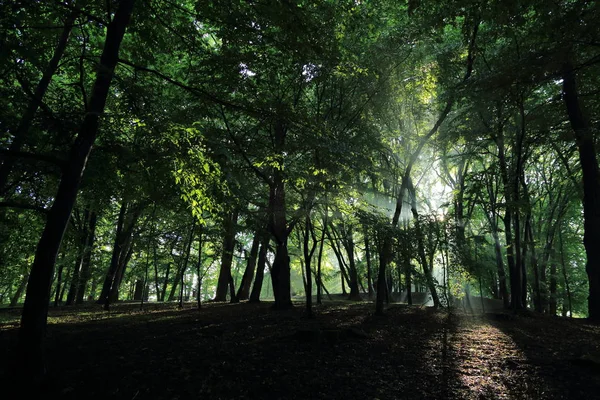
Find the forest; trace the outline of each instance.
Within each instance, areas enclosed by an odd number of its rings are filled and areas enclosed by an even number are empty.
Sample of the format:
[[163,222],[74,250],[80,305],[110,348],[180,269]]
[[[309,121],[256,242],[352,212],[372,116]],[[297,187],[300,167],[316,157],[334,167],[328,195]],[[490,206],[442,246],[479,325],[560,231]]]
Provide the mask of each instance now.
[[[553,381],[553,373],[578,382],[580,393],[572,398],[593,398],[600,386],[600,171],[596,143],[600,126],[600,4],[588,0],[0,0],[0,358],[7,357],[3,376],[25,388],[48,390],[49,382],[60,398],[570,398],[570,389]],[[97,391],[83,395],[76,383],[84,373],[72,366],[82,361],[78,355],[109,339],[86,364],[89,375],[111,376],[116,365],[145,365],[144,382],[163,380],[181,389],[177,393],[131,384],[97,389],[104,384],[91,377],[80,385],[96,385]],[[465,373],[465,361],[484,371],[477,382],[455,378]],[[314,393],[297,382],[292,396],[286,391],[286,374],[304,377]],[[223,365],[246,371],[229,388],[213,381],[233,377]],[[545,350],[507,360],[521,343],[524,351],[542,342]],[[190,365],[183,358],[187,351],[214,361]],[[271,354],[282,354],[277,368],[258,364]],[[324,384],[315,365],[329,362]],[[138,354],[159,347],[163,353],[145,358]],[[478,348],[475,361],[464,351],[470,344]],[[562,354],[559,337],[575,346]],[[145,343],[144,335],[172,338]],[[357,389],[348,377],[359,375],[362,389]]]

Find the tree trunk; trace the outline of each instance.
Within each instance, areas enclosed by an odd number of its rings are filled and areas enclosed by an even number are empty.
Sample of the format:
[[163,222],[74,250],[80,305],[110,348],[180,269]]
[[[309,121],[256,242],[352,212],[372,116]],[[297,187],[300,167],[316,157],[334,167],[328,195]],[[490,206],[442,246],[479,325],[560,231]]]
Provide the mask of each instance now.
[[147,239],[148,243],[146,249],[146,259],[144,269],[144,277],[143,282],[144,292],[141,298],[140,305],[140,311],[142,311],[144,306],[145,301],[147,301],[149,297],[150,286],[148,282],[149,278],[149,272],[150,256],[152,241],[154,238],[156,226],[156,202],[154,202],[153,209],[149,221],[150,225],[151,225],[149,237]]
[[496,263],[496,267],[498,275],[499,285],[499,292],[501,299],[502,297],[504,307],[508,309],[510,305],[509,300],[510,300],[506,283],[506,277],[504,269],[503,257],[502,252],[502,246],[499,239],[498,230],[497,225],[492,228],[492,234],[494,241],[494,246]]
[[140,279],[136,279],[134,287],[133,300],[136,301],[142,301],[144,293],[144,281]]
[[335,239],[327,230],[327,235],[329,236],[330,246],[334,252],[335,255],[338,262],[340,273],[342,292],[343,295],[348,295],[345,287],[346,282],[350,287],[350,281],[345,267],[346,263],[341,253],[341,250],[336,244],[337,235]]
[[322,270],[321,272],[322,260],[323,251],[325,236],[325,230],[323,229],[319,245],[319,252],[317,262],[316,280],[317,288],[317,297],[316,301],[318,305],[322,304],[322,291],[323,286],[322,277]]
[[[561,198],[560,194],[556,200],[552,202],[552,198],[550,198],[552,205],[548,219],[546,237],[546,243],[544,247],[542,267],[541,272],[544,272],[552,254],[557,229],[560,229],[560,224],[567,207],[569,197],[566,195]],[[550,267],[550,292],[547,301],[548,306],[547,311],[552,315],[556,315],[558,295],[557,292],[557,269],[556,260],[553,261]],[[546,281],[547,279],[545,273],[540,276],[545,293]]]
[[[182,253],[183,254],[178,261],[175,275],[167,301],[171,302],[175,300],[175,296],[182,280],[184,271],[186,260],[188,260],[188,251],[191,247],[191,242],[193,238],[188,235],[183,244]],[[195,229],[195,224],[194,224],[190,233],[192,234]]]
[[500,297],[496,275],[494,271],[489,271],[490,285],[490,289],[492,296],[493,299],[500,299]]
[[123,201],[120,209],[111,262],[105,278],[101,294],[97,304],[103,304],[105,310],[109,310],[110,304],[118,300],[120,285],[133,250],[133,233],[142,209],[140,204],[130,207],[130,203]]
[[[504,222],[506,246],[507,260],[509,268],[509,277],[511,289],[510,297],[511,299],[511,308],[515,310],[523,308],[522,296],[522,287],[520,270],[521,266],[521,257],[519,249],[515,246],[516,240],[513,240],[513,215],[514,201],[512,188],[509,176],[510,176],[506,159],[505,152],[503,125],[499,123],[497,129],[497,136],[495,137],[498,150],[498,156],[502,181],[504,188],[505,201],[507,205],[505,211]],[[502,121],[502,114],[501,107],[498,105],[498,121]]]
[[25,267],[24,272],[19,285],[15,293],[11,298],[10,303],[10,307],[16,307],[27,285],[27,280],[28,282],[29,275],[27,271]]
[[560,252],[561,256],[561,263],[566,292],[568,300],[569,313],[569,317],[573,318],[572,309],[572,299],[569,282],[567,273],[566,264],[564,256],[564,249],[562,237],[562,231],[559,229]]
[[486,181],[486,186],[490,207],[489,211],[485,212],[486,217],[490,225],[492,236],[494,240],[494,246],[496,266],[498,277],[499,292],[502,299],[504,308],[509,310],[510,306],[510,299],[507,286],[506,275],[503,258],[502,246],[500,242],[498,221],[499,215],[496,205],[498,202],[498,178],[496,175],[493,180],[488,178]]
[[125,217],[127,210],[127,201],[122,201],[120,208],[117,224],[114,243],[112,252],[111,261],[107,272],[99,299],[97,300],[97,304],[104,304],[104,303],[109,295],[110,289],[119,265],[119,258],[122,251],[122,233],[124,226]]
[[412,295],[412,267],[408,258],[405,258],[404,260],[405,266],[404,264],[405,272],[405,279],[407,290],[407,302],[408,306],[413,304]]
[[381,246],[379,250],[379,262],[376,299],[376,308],[375,315],[383,315],[384,302],[387,296],[386,270],[392,251],[392,239],[387,237],[389,234],[391,237],[391,233],[386,230],[382,234],[386,236],[385,238],[381,240]]
[[555,262],[552,262],[550,268],[550,290],[549,303],[548,301],[549,306],[548,311],[550,315],[555,316],[557,312],[557,266]]
[[57,273],[57,277],[54,302],[54,307],[57,307],[59,304],[60,296],[62,285],[62,279],[64,264],[64,262],[59,262],[59,265]]
[[198,237],[198,259],[196,267],[197,279],[197,305],[198,309],[202,309],[202,301],[201,297],[203,276],[202,271],[202,266],[203,260],[202,262],[203,235],[202,224],[200,230]]
[[76,232],[76,240],[77,254],[68,292],[65,305],[72,305],[75,301],[77,296],[77,292],[80,285],[81,273],[83,266],[84,255],[88,241],[87,214],[87,209],[84,213],[84,220],[79,222]]
[[563,96],[571,126],[575,133],[576,141],[578,147],[580,163],[582,169],[584,192],[583,204],[584,224],[584,243],[587,259],[586,267],[589,283],[588,312],[591,320],[600,320],[600,247],[598,243],[600,239],[600,176],[593,133],[579,103],[574,67],[569,60],[564,64],[562,73],[563,81]]
[[110,289],[109,295],[106,299],[104,306],[105,311],[109,309],[110,304],[117,302],[119,298],[122,281],[125,275],[125,272],[133,253],[133,238],[130,234],[128,241],[124,247],[120,258],[119,259],[117,271],[115,275],[113,283]]
[[310,238],[315,236],[312,230],[310,215],[310,210],[306,210],[304,235],[303,246],[304,263],[306,279],[305,287],[306,307],[307,316],[311,318],[313,317],[312,306],[312,282],[311,263],[312,257],[316,248],[316,242],[314,239],[311,247],[309,246]]
[[529,244],[531,253],[530,260],[532,270],[534,274],[534,280],[533,284],[534,294],[533,298],[534,300],[534,308],[536,312],[542,313],[544,310],[544,303],[543,298],[545,297],[542,293],[541,280],[539,268],[535,251],[535,244],[533,234],[533,230],[531,224],[531,215],[528,215],[525,225],[525,233],[526,241],[524,248]]
[[97,220],[97,215],[95,211],[90,211],[88,208],[85,212],[87,223],[86,239],[79,284],[77,291],[76,304],[82,304],[84,300],[85,296],[86,287],[91,275],[91,259],[92,251],[95,240],[95,235]]
[[9,176],[13,168],[17,162],[17,158],[14,154],[19,152],[26,142],[29,130],[34,119],[36,113],[41,104],[51,80],[57,69],[64,53],[75,21],[79,14],[79,10],[74,9],[66,19],[64,27],[55,49],[54,53],[37,85],[32,97],[14,133],[9,149],[9,151],[13,155],[6,158],[0,167],[0,195],[6,191]]
[[326,232],[326,227],[328,223],[328,210],[327,197],[325,203],[325,209],[322,224],[322,232],[319,247],[319,253],[317,263],[317,274],[316,278],[317,286],[317,304],[322,305],[322,293],[324,286],[322,279],[322,271],[321,271],[323,251]]
[[194,220],[189,236],[188,244],[185,253],[185,259],[183,260],[183,264],[181,268],[181,281],[180,283],[181,287],[180,291],[179,308],[183,308],[184,298],[184,285],[185,275],[190,256],[192,243],[195,229],[196,225]]
[[516,154],[515,168],[513,172],[513,203],[512,207],[513,211],[514,239],[517,273],[519,277],[520,283],[519,289],[520,293],[520,308],[524,309],[527,305],[527,269],[525,265],[527,246],[522,243],[521,235],[526,230],[521,227],[521,218],[520,205],[524,200],[529,206],[529,200],[526,192],[523,201],[521,198],[520,188],[522,182],[525,186],[524,177],[523,166],[525,162],[524,149],[524,143],[526,132],[524,101],[522,93],[519,96],[519,111],[521,119],[520,128],[516,138],[515,148],[513,150]]
[[213,301],[226,301],[231,278],[231,270],[235,248],[236,225],[238,216],[238,210],[236,209],[229,213],[224,222],[223,255],[222,253],[221,264],[215,297]]
[[72,305],[75,301],[77,294],[77,290],[79,286],[79,283],[81,268],[83,261],[83,257],[84,245],[82,242],[81,246],[78,246],[78,252],[75,263],[69,286],[69,289],[65,305]]
[[26,297],[21,319],[21,324],[15,362],[16,372],[25,382],[39,383],[45,375],[44,342],[51,281],[58,251],[74,205],[83,173],[98,131],[99,117],[103,112],[118,57],[119,48],[132,12],[135,0],[122,0],[111,23],[107,26],[107,34],[104,47],[96,75],[89,107],[70,152],[52,207],[48,213],[46,223],[37,248],[29,279]]
[[365,255],[367,267],[367,278],[368,294],[368,298],[371,299],[373,298],[373,291],[371,265],[370,244],[368,235],[368,231],[365,227],[364,232]]
[[234,280],[233,275],[230,275],[229,282],[229,286],[228,286],[230,298],[230,303],[235,303],[237,302],[235,296],[235,284]]
[[169,277],[172,263],[170,261],[167,265],[167,268],[164,281],[162,292],[160,296],[160,301],[163,302],[165,301],[168,283],[169,281]]
[[268,232],[263,232],[259,251],[257,264],[256,271],[256,275],[250,296],[249,302],[259,302],[261,293],[264,276],[264,268],[265,270],[267,252],[270,239]]
[[348,255],[348,265],[349,285],[350,289],[349,300],[360,301],[362,300],[359,289],[358,280],[358,273],[355,262],[354,251],[355,244],[353,238],[353,232],[351,227],[349,227],[346,232],[343,232],[342,242]]
[[284,163],[285,143],[287,128],[282,120],[277,120],[274,127],[274,149],[278,159],[278,165],[272,169],[273,177],[273,181],[270,186],[269,207],[269,225],[271,233],[276,245],[276,251],[274,260],[271,271],[271,277],[274,297],[275,301],[274,308],[279,309],[286,309],[292,307],[291,295],[290,268],[290,261],[287,244],[289,233],[287,223],[285,189]]
[[390,269],[388,269],[386,273],[387,274],[386,279],[386,304],[389,304],[392,300],[393,283],[393,279],[392,274]]
[[157,301],[161,301],[161,290],[159,281],[158,260],[157,248],[158,246],[158,240],[154,243],[153,248],[153,255],[154,273],[155,289],[156,293]]
[[254,236],[250,251],[249,257],[247,263],[238,292],[237,291],[236,297],[238,301],[247,300],[249,297],[252,281],[254,277],[255,272],[258,253],[260,242],[260,232],[256,231]]
[[427,285],[433,300],[434,308],[440,308],[440,302],[433,276],[432,270],[433,266],[428,263],[425,251],[424,240],[418,213],[417,208],[415,187],[409,179],[408,187],[411,198],[411,209],[415,222],[416,235],[417,237],[418,252],[423,269]]

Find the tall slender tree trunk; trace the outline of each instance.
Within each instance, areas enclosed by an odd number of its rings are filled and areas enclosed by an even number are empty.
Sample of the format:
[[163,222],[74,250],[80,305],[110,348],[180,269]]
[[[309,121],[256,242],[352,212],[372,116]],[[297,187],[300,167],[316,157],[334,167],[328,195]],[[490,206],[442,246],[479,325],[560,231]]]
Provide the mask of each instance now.
[[572,129],[575,133],[583,179],[584,194],[583,201],[584,225],[584,243],[587,259],[586,268],[589,284],[588,311],[590,319],[600,320],[600,248],[598,244],[600,240],[600,175],[593,132],[590,128],[589,123],[582,110],[579,99],[574,68],[569,59],[563,66],[562,76],[563,80],[563,97]]
[[544,309],[543,295],[541,281],[540,272],[535,250],[535,244],[533,234],[533,230],[531,224],[531,215],[528,215],[525,225],[525,230],[526,242],[524,246],[525,248],[529,243],[530,249],[530,261],[532,270],[534,274],[534,280],[533,284],[534,294],[534,308],[536,312],[542,313]]
[[184,240],[182,244],[182,256],[177,260],[173,260],[176,265],[175,274],[171,288],[167,297],[167,302],[171,302],[175,300],[175,296],[179,287],[179,282],[180,284],[182,274],[183,262],[185,257],[186,251],[188,245],[189,237]]
[[499,238],[497,226],[492,228],[492,234],[494,241],[494,247],[496,264],[496,268],[498,276],[499,286],[499,294],[503,301],[504,308],[509,308],[510,304],[509,302],[510,300],[506,283],[506,278],[503,259],[502,248]]
[[98,131],[99,119],[103,112],[118,57],[119,49],[133,10],[134,0],[122,0],[111,23],[108,25],[104,48],[100,59],[88,109],[68,158],[67,165],[62,175],[54,202],[48,214],[45,226],[37,248],[29,279],[26,297],[21,319],[21,324],[15,362],[16,372],[23,381],[37,383],[45,376],[44,342],[51,282],[57,254],[74,205],[83,173]]
[[290,261],[287,244],[289,235],[288,228],[286,210],[284,163],[285,151],[285,141],[287,132],[287,128],[282,120],[276,120],[274,128],[274,141],[275,153],[279,159],[279,165],[273,168],[273,180],[270,187],[269,206],[269,220],[270,230],[276,245],[275,252],[275,257],[271,271],[271,277],[274,297],[275,301],[274,308],[279,309],[286,309],[292,307],[291,294],[291,286]]
[[[546,243],[544,249],[543,269],[549,262],[553,248],[557,230],[560,230],[561,221],[563,217],[567,207],[569,197],[566,194],[561,200],[560,196],[554,203],[554,205],[551,209],[548,219],[548,227],[546,235]],[[557,260],[553,259],[550,268],[550,291],[548,299],[547,298],[548,307],[547,311],[552,315],[556,315],[558,298],[557,287],[558,283]],[[566,296],[562,295],[563,305],[565,304]],[[563,257],[562,252],[560,257]],[[543,280],[545,283],[545,276]]]
[[337,236],[334,238],[327,230],[327,235],[329,236],[330,246],[334,252],[337,260],[340,272],[340,276],[342,292],[343,295],[347,295],[346,286],[346,282],[350,287],[350,280],[346,271],[346,263],[341,252],[341,250],[336,243]]
[[146,250],[146,258],[144,270],[144,275],[143,284],[144,292],[140,300],[140,310],[143,310],[144,304],[147,299],[149,292],[149,282],[148,284],[149,275],[150,253],[156,227],[156,218],[155,220],[156,212],[156,202],[154,202],[152,213],[150,217],[150,223],[151,227]]
[[202,270],[203,258],[202,260],[203,237],[203,227],[201,224],[200,226],[198,238],[198,260],[196,265],[197,283],[197,305],[198,309],[202,309],[202,294],[201,296],[202,288],[203,274]]
[[255,233],[252,243],[247,263],[236,297],[238,301],[245,300],[249,298],[252,281],[254,277],[256,266],[258,253],[260,242],[260,232],[258,229]]
[[140,204],[133,206],[123,199],[120,209],[110,266],[107,272],[100,297],[96,303],[103,304],[105,310],[109,310],[110,304],[118,300],[120,287],[128,262],[132,255],[134,238],[133,233],[142,209]]
[[370,242],[369,240],[368,231],[365,227],[364,232],[365,255],[367,267],[367,276],[368,298],[372,300],[374,292],[372,283],[371,260]]
[[256,275],[250,296],[249,302],[259,302],[261,293],[264,276],[264,271],[266,264],[266,260],[269,242],[270,242],[270,235],[266,232],[262,232],[262,235],[257,264],[256,271]]
[[107,272],[99,299],[97,300],[97,304],[103,304],[108,296],[119,264],[119,257],[122,252],[123,243],[121,238],[124,227],[125,216],[127,211],[127,202],[122,201],[117,222],[114,245],[112,251],[111,261]]
[[14,307],[17,306],[18,302],[20,299],[27,285],[27,280],[28,282],[29,275],[27,272],[27,268],[24,268],[23,275],[21,279],[18,287],[16,291],[11,298],[10,303],[10,307]]
[[440,302],[433,276],[431,267],[428,262],[425,252],[424,242],[422,230],[420,225],[419,216],[415,207],[412,210],[415,221],[415,226],[417,233],[417,238],[418,252],[421,263],[425,277],[427,287],[432,297],[432,300],[434,304],[434,308],[440,308]]
[[[518,105],[520,118],[520,128],[516,140],[515,149],[512,150],[516,153],[516,159],[513,184],[514,208],[513,221],[515,225],[515,251],[517,258],[518,272],[520,275],[521,308],[527,308],[527,276],[526,259],[527,245],[522,243],[521,234],[525,237],[526,223],[521,226],[521,217],[520,204],[525,203],[528,207],[530,203],[524,176],[524,168],[527,150],[525,149],[526,125],[525,101],[523,91],[519,95]],[[524,194],[523,199],[521,196],[521,185],[524,189]],[[521,248],[522,250],[522,259],[521,256]]]
[[404,259],[405,279],[407,290],[407,302],[408,306],[413,304],[412,293],[412,267],[410,263],[409,257],[405,257]]
[[321,237],[319,247],[319,253],[317,263],[317,274],[316,278],[317,284],[317,304],[322,304],[322,293],[324,286],[322,279],[322,271],[321,271],[323,251],[325,239],[326,232],[326,228],[328,221],[328,208],[326,202],[325,207],[325,214],[323,218],[323,225]]
[[167,290],[169,279],[172,264],[170,261],[167,265],[167,268],[164,280],[162,291],[160,297],[160,301],[163,302],[165,301]]
[[311,318],[313,317],[312,304],[312,280],[311,263],[312,257],[316,248],[316,244],[313,240],[312,247],[309,244],[313,233],[311,223],[310,214],[310,210],[307,210],[305,217],[305,221],[303,247],[304,263],[306,279],[305,285],[306,307],[307,316]]
[[557,314],[557,267],[556,262],[552,262],[550,266],[550,294],[548,304],[549,305],[548,310],[549,314],[553,316]]
[[328,222],[328,214],[329,212],[327,204],[327,197],[325,200],[325,212],[323,218],[323,229],[321,232],[321,238],[319,242],[319,256],[317,260],[317,278],[316,276],[317,284],[317,304],[322,304],[323,290],[325,287],[323,283],[323,276],[321,272],[321,265],[323,258],[323,247],[325,244],[325,237],[326,229]]
[[223,251],[217,287],[214,301],[227,301],[227,294],[231,279],[231,270],[235,248],[236,225],[238,216],[238,210],[236,209],[229,213],[224,222],[225,223],[224,230],[225,232],[223,240]]
[[162,301],[161,296],[161,290],[159,281],[158,260],[157,248],[158,246],[158,241],[157,239],[153,245],[152,253],[153,252],[154,277],[155,289],[157,298],[157,302]]
[[343,234],[342,242],[348,255],[348,265],[349,285],[350,289],[349,300],[359,301],[362,300],[359,289],[358,280],[358,272],[356,267],[354,249],[355,245],[353,237],[353,232],[352,227],[349,227]]
[[144,280],[142,279],[136,279],[134,284],[133,287],[133,293],[132,300],[137,301],[141,301],[143,297],[144,289]]
[[94,211],[89,209],[85,211],[87,223],[87,231],[86,240],[79,283],[79,286],[77,290],[76,304],[82,304],[85,298],[86,287],[89,281],[91,274],[91,260],[92,252],[95,240],[95,235],[97,220],[97,213]]
[[75,263],[69,286],[69,289],[65,305],[72,305],[75,301],[77,294],[77,290],[79,286],[79,282],[80,276],[83,260],[83,252],[85,248],[85,238],[83,239],[78,239],[82,241],[78,247],[78,253],[76,257]]
[[78,10],[74,9],[68,16],[65,21],[63,30],[60,36],[56,47],[53,56],[46,67],[42,76],[36,87],[32,97],[14,133],[9,149],[9,156],[4,160],[0,166],[0,194],[3,194],[7,186],[9,176],[18,159],[17,154],[20,151],[27,140],[28,133],[37,111],[42,103],[43,99],[51,81],[58,68],[60,62],[66,49],[71,32],[75,21],[79,14]]
[[65,305],[70,305],[74,304],[77,296],[77,292],[80,285],[81,273],[83,266],[84,255],[88,239],[87,214],[87,209],[84,213],[83,221],[80,221],[76,234],[76,241],[77,253],[73,272]]
[[64,264],[63,262],[59,262],[59,268],[58,266],[56,285],[54,303],[54,307],[57,307],[59,303],[60,295],[62,287],[62,279]]
[[183,260],[183,264],[181,268],[181,274],[180,278],[181,280],[180,284],[181,288],[180,289],[179,308],[183,308],[184,298],[184,287],[185,275],[190,256],[192,243],[196,226],[195,220],[194,220],[189,236],[187,247],[185,251],[185,259]]
[[569,313],[569,317],[573,318],[572,309],[572,299],[569,282],[564,254],[564,249],[562,236],[562,232],[559,228],[559,238],[560,244],[559,242],[560,249],[562,270],[564,281],[568,302]]
[[493,179],[487,179],[486,184],[490,207],[489,211],[485,213],[487,219],[490,225],[492,236],[494,240],[494,246],[496,267],[498,278],[499,293],[503,301],[503,305],[505,309],[510,309],[510,299],[508,291],[502,248],[499,237],[499,230],[498,222],[499,214],[496,205],[498,201],[498,178],[496,177]]
[[62,302],[64,297],[65,292],[67,287],[66,284],[62,286],[59,297],[59,302]]
[[448,230],[446,227],[443,227],[444,237],[444,245],[441,249],[441,258],[443,266],[443,292],[446,308],[451,312],[452,308],[451,297],[449,293],[450,289],[449,280],[449,253]]
[[[509,176],[508,164],[505,156],[504,129],[503,125],[499,122],[497,129],[497,134],[495,138],[498,150],[498,157],[506,204],[507,204],[503,221],[504,221],[507,261],[509,268],[509,277],[511,290],[510,294],[511,302],[511,308],[515,310],[523,308],[522,296],[522,276],[520,272],[521,264],[521,257],[520,252],[516,245],[516,241],[513,237],[513,210],[515,201]],[[502,120],[502,110],[500,104],[498,107],[498,122]]]
[[392,251],[392,242],[391,238],[387,238],[392,233],[387,231],[381,232],[386,238],[382,238],[380,241],[379,256],[379,262],[377,279],[376,306],[375,315],[383,315],[384,302],[387,296],[386,271]]
[[434,308],[440,308],[440,302],[433,276],[432,270],[433,266],[428,263],[425,251],[424,239],[418,212],[417,208],[416,195],[415,189],[410,178],[407,187],[408,187],[411,199],[411,210],[415,223],[415,227],[417,239],[418,253],[420,258],[424,273],[427,286],[432,297]]
[[119,258],[118,267],[111,287],[109,292],[109,296],[105,300],[104,307],[105,311],[109,309],[110,304],[117,302],[119,300],[120,290],[123,279],[125,275],[125,272],[133,253],[133,237],[130,235],[127,241]]

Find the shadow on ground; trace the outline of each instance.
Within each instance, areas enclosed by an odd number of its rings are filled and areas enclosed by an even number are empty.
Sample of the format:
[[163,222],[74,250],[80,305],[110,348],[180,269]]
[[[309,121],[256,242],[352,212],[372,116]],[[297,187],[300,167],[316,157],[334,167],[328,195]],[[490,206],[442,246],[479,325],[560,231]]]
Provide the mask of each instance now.
[[[578,393],[578,398],[592,398],[600,387],[597,378],[591,379],[592,370],[574,368],[568,360],[576,355],[562,356],[554,354],[560,344],[561,332],[598,342],[598,332],[592,327],[567,321],[555,331],[547,328],[554,322],[543,318],[537,325],[528,320],[514,319],[501,320],[461,314],[450,314],[427,307],[391,305],[383,316],[374,316],[372,303],[337,302],[316,308],[316,319],[305,319],[301,304],[291,310],[279,312],[270,311],[270,304],[210,304],[200,311],[191,309],[177,310],[169,306],[154,306],[150,312],[136,313],[134,306],[115,307],[112,318],[92,307],[80,309],[79,313],[86,322],[77,322],[77,310],[56,310],[56,323],[48,327],[48,364],[53,383],[48,397],[67,399],[171,399],[194,398],[221,399],[405,399],[570,398],[569,393]],[[0,327],[1,359],[5,356],[14,343],[17,330],[5,325]],[[567,382],[583,385],[574,392]],[[562,377],[567,383],[556,383]]]
[[587,399],[600,398],[600,326],[592,324],[585,320],[571,320],[560,317],[553,317],[527,312],[522,314],[499,317],[500,313],[488,315],[489,323],[508,338],[513,346],[518,349],[520,359],[515,360],[510,358],[505,359],[505,368],[512,373],[520,376],[517,394],[526,393],[532,398],[559,399]]

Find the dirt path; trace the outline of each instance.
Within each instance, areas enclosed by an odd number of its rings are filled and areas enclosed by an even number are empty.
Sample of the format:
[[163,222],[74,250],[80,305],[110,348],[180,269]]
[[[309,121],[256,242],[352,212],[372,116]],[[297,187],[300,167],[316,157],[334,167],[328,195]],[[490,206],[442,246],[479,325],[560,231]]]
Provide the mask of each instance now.
[[[48,332],[49,368],[53,378],[47,393],[56,398],[73,399],[175,399],[192,398],[215,399],[488,399],[600,399],[600,365],[594,358],[600,351],[600,330],[597,326],[555,318],[490,314],[486,316],[451,315],[427,308],[394,305],[382,317],[372,316],[372,304],[351,304],[346,302],[319,307],[316,320],[304,319],[301,307],[287,312],[272,312],[267,304],[211,305],[199,312],[191,309],[180,311],[163,306],[146,313],[136,312],[134,306],[119,306],[110,316],[94,308],[74,313],[70,310],[56,315]],[[16,329],[0,324],[1,359],[14,344]]]

